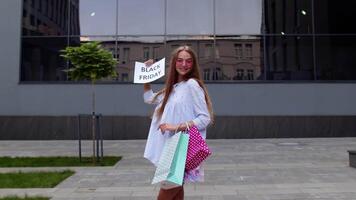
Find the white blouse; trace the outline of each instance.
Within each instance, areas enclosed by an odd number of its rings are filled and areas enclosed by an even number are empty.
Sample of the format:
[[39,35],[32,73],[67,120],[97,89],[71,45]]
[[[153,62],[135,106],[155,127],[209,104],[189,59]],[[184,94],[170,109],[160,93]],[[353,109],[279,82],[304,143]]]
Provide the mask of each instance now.
[[154,103],[153,99],[156,94],[151,90],[144,92],[144,102],[150,104],[157,104],[152,120],[144,153],[144,157],[151,161],[155,165],[157,166],[165,141],[168,137],[172,136],[173,132],[166,131],[163,135],[159,129],[159,125],[164,123],[177,124],[193,121],[201,133],[203,138],[206,139],[206,128],[210,122],[210,115],[207,106],[203,89],[199,85],[197,81],[193,79],[188,79],[190,80],[180,82],[175,84],[166,105],[160,121],[156,115],[156,112],[161,105],[163,99],[163,95],[158,96],[158,97]]

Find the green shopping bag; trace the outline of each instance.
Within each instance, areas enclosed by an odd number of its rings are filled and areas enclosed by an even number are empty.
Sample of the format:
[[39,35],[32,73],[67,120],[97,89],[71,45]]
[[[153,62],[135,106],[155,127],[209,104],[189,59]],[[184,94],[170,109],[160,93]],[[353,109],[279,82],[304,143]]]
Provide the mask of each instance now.
[[152,183],[153,184],[161,183],[161,188],[168,189],[180,186],[183,184],[184,172],[188,145],[189,139],[189,134],[183,134],[181,131],[168,138],[165,144],[160,158],[158,163]]

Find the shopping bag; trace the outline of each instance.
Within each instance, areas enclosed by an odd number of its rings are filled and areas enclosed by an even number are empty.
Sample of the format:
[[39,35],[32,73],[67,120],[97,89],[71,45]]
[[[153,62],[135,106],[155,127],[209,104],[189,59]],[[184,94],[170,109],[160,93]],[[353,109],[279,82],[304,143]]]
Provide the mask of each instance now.
[[164,146],[152,182],[154,184],[160,183],[162,189],[168,189],[180,186],[183,184],[183,180],[185,167],[185,164],[189,139],[189,134],[183,134],[181,131],[168,138]]
[[191,127],[187,126],[188,130],[187,131],[189,135],[189,140],[187,153],[186,164],[185,168],[187,171],[192,170],[198,167],[206,158],[212,154],[212,153],[208,147],[208,146],[195,125]]

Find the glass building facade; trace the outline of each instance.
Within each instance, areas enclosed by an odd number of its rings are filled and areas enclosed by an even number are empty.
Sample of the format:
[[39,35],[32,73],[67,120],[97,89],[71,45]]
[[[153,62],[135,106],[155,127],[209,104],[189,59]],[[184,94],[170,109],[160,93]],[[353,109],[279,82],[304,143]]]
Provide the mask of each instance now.
[[70,63],[64,61],[59,52],[67,46],[76,46],[88,41],[101,41],[104,48],[108,49],[118,61],[117,69],[118,75],[114,80],[107,79],[102,82],[121,83],[133,83],[133,70],[135,61],[144,61],[150,58],[158,60],[164,57],[169,58],[172,50],[181,45],[189,45],[197,52],[202,76],[206,82],[268,82],[283,81],[287,82],[302,81],[312,82],[319,81],[356,81],[356,28],[354,20],[356,15],[353,10],[356,6],[356,2],[347,0],[193,0],[65,0],[23,0],[22,5],[21,67],[20,74],[20,82],[70,82],[64,70],[70,67]]

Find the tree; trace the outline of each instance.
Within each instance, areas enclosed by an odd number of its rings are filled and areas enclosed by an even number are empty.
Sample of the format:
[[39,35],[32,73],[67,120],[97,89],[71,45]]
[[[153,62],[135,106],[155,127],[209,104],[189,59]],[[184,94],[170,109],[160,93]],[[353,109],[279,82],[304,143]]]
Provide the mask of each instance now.
[[68,62],[69,60],[73,66],[73,67],[65,71],[69,74],[70,79],[75,80],[90,80],[92,88],[92,129],[93,151],[93,164],[95,164],[95,133],[96,129],[95,102],[95,85],[96,81],[110,76],[115,78],[117,75],[115,69],[117,65],[117,60],[113,57],[111,52],[105,49],[97,42],[89,42],[83,43],[77,47],[66,47],[62,52],[61,56],[65,58]]

